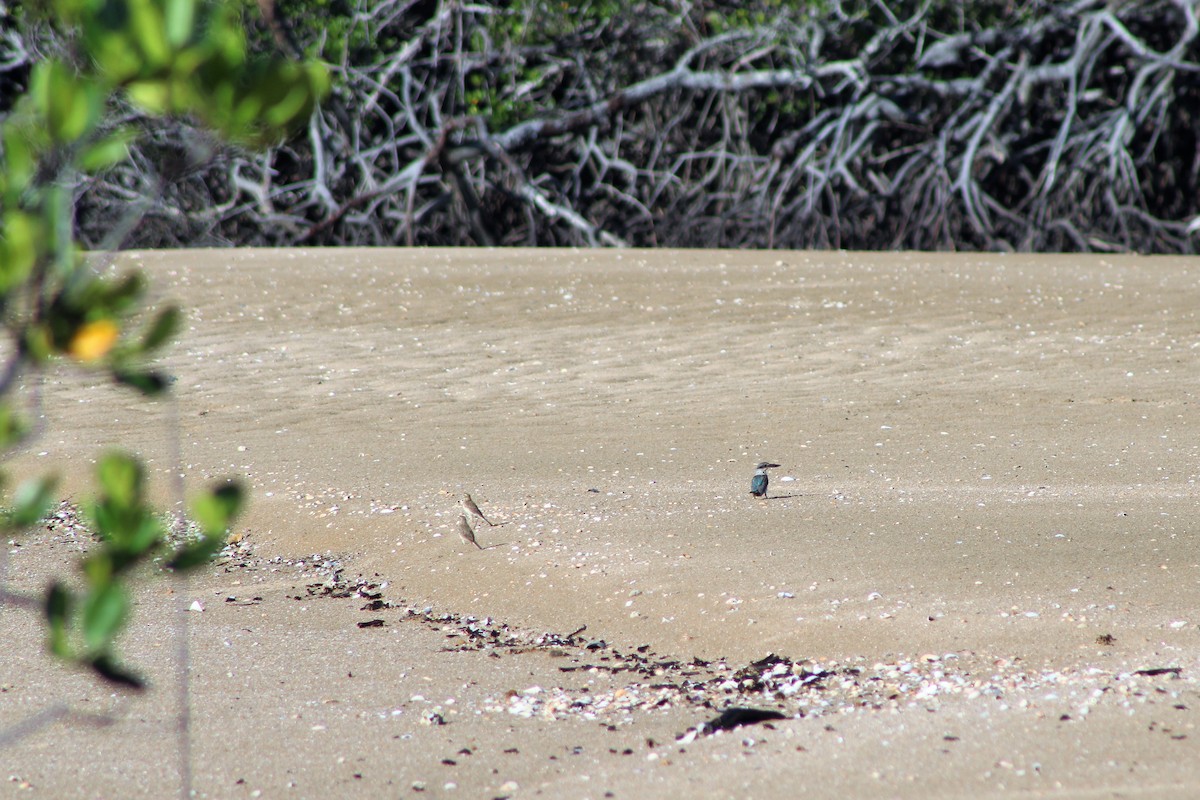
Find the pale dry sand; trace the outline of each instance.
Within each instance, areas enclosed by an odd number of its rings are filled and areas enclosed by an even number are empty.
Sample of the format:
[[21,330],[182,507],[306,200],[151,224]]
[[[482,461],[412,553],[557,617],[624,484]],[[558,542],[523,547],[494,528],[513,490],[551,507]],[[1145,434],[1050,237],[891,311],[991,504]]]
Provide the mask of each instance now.
[[[163,502],[177,461],[191,487],[234,473],[254,489],[242,531],[258,557],[322,554],[381,583],[390,599],[561,634],[580,628],[628,651],[643,643],[665,657],[723,659],[736,668],[765,655],[900,664],[936,654],[967,685],[1005,671],[1005,696],[946,691],[930,698],[899,692],[889,709],[818,715],[677,745],[673,738],[707,717],[703,709],[679,706],[602,720],[528,718],[485,710],[507,691],[587,684],[544,654],[442,653],[445,634],[382,611],[387,628],[359,630],[361,600],[294,600],[307,580],[298,568],[205,574],[182,593],[207,605],[190,619],[195,787],[202,797],[438,796],[657,797],[1200,797],[1200,530],[1197,521],[1196,363],[1200,337],[1200,261],[1168,258],[676,251],[426,250],[220,251],[127,254],[148,271],[158,292],[189,307],[189,328],[168,358],[178,401],[148,403],[65,372],[46,382],[47,433],[16,468],[63,468],[77,496],[97,447],[119,444],[147,457]],[[61,700],[74,709],[120,708],[119,722],[97,729],[70,717],[6,747],[0,796],[161,797],[175,787],[172,609],[181,597],[147,587],[125,647],[160,689],[127,702],[33,654],[36,622],[5,609],[0,674],[0,728]],[[456,532],[459,493],[469,490],[500,527],[477,530],[484,552],[463,545]],[[11,557],[9,573],[20,588],[35,587],[34,545]],[[777,460],[767,501],[747,494],[754,462]],[[1181,672],[1131,683],[1130,671],[1162,667]],[[419,724],[432,703],[449,724]]]

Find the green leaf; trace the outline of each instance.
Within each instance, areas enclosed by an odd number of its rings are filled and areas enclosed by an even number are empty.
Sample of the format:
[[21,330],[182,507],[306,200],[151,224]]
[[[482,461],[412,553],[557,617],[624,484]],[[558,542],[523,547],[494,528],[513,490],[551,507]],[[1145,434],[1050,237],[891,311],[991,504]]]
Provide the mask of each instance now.
[[194,25],[196,6],[195,0],[166,0],[165,12],[167,41],[174,49],[178,49],[192,37]]
[[117,535],[106,542],[104,547],[93,554],[86,557],[82,560],[83,571],[93,585],[101,585],[118,580],[120,575],[127,572],[143,560],[147,554],[146,550],[136,551],[130,546],[131,531],[137,531],[136,525],[117,529]]
[[102,504],[110,504],[121,510],[134,508],[140,506],[143,480],[142,467],[137,460],[125,454],[117,452],[110,452],[101,458],[97,468],[97,475],[103,494]]
[[27,480],[20,485],[14,495],[13,508],[9,516],[9,524],[18,528],[28,527],[43,519],[55,500],[55,490],[57,486],[57,477],[42,477]]
[[105,546],[93,552],[82,559],[80,565],[85,576],[92,586],[102,586],[112,582],[114,576],[118,570],[115,556],[119,555],[120,547],[119,542],[115,544],[110,541],[106,541]]
[[122,84],[141,74],[145,68],[145,63],[134,43],[133,39],[123,30],[106,31],[92,39],[89,49],[95,59],[101,73],[112,84]]
[[114,504],[106,500],[101,500],[92,504],[90,511],[91,516],[96,528],[97,535],[104,540],[109,540],[113,538],[112,531],[120,531],[122,527],[121,516]]
[[98,86],[84,78],[79,77],[63,62],[52,59],[35,66],[31,82],[31,91],[46,122],[47,130],[54,141],[67,144],[76,142],[94,126],[99,116],[103,99],[103,95]]
[[[172,74],[178,82],[188,86],[194,74],[205,65],[212,56],[211,49],[198,45],[184,47],[176,53],[172,66]],[[193,93],[188,96],[194,96],[194,86]]]
[[325,64],[314,62],[308,62],[303,65],[304,72],[310,89],[314,96],[314,100],[318,102],[326,97],[331,89],[331,81],[329,71]]
[[170,385],[171,381],[166,375],[153,371],[141,371],[130,369],[120,368],[113,371],[113,376],[118,383],[132,387],[149,396],[153,396],[163,393]]
[[114,312],[119,312],[133,307],[144,292],[146,283],[142,274],[138,272],[130,272],[116,281],[103,281],[107,308]]
[[163,114],[171,110],[171,98],[172,94],[170,81],[163,79],[154,79],[152,80],[141,80],[130,83],[127,88],[127,96],[133,103],[149,114]]
[[14,122],[10,122],[3,127],[3,136],[5,163],[4,167],[8,193],[18,196],[26,187],[34,175],[37,166],[32,146],[27,131]]
[[145,289],[145,278],[138,272],[131,272],[123,275],[118,278],[98,277],[85,268],[72,273],[70,285],[64,293],[62,303],[82,316],[89,316],[93,318],[105,316],[116,316],[129,309],[133,308]]
[[231,481],[195,499],[192,504],[192,516],[206,536],[224,536],[241,510],[244,503],[244,491],[240,485]]
[[152,351],[165,344],[173,338],[181,326],[182,314],[177,306],[170,306],[160,311],[142,339],[141,348],[144,352]]
[[122,130],[88,146],[81,154],[79,160],[79,167],[87,173],[94,173],[102,171],[122,162],[128,157],[128,146],[134,137],[133,132],[127,129]]
[[239,10],[232,4],[226,3],[215,8],[208,23],[204,39],[206,45],[213,50],[213,63],[221,63],[229,73],[240,71],[246,61],[248,48],[245,29],[239,16]]
[[33,364],[46,361],[52,356],[54,349],[52,333],[47,324],[43,324],[30,327],[23,331],[22,342],[22,349]]
[[83,612],[83,634],[86,647],[90,652],[104,652],[108,650],[127,617],[129,604],[122,585],[115,582],[110,582],[94,591],[85,601]]
[[157,69],[169,63],[171,49],[168,43],[163,16],[157,5],[149,0],[129,0],[131,16],[131,30],[147,62],[146,66],[151,69]]
[[316,99],[315,87],[310,84],[309,73],[302,67],[292,62],[278,60],[257,83],[256,91],[262,99],[264,110],[263,116],[267,125],[280,131],[284,131],[297,119],[307,117]]
[[144,515],[138,524],[131,529],[126,540],[126,545],[132,554],[139,557],[149,552],[164,538],[165,528],[158,520],[149,515]]
[[31,215],[18,210],[11,210],[2,217],[3,229],[0,233],[0,292],[7,292],[24,282],[36,263],[40,252],[39,242],[42,238],[42,227],[37,219]]
[[263,100],[259,94],[239,97],[228,119],[224,120],[225,132],[232,137],[248,140],[257,139],[260,126],[258,122],[262,112]]
[[65,70],[65,66],[56,59],[49,59],[34,65],[29,78],[29,96],[32,100],[36,116],[46,117],[51,103],[51,86],[56,72]]
[[0,403],[0,449],[8,448],[25,436],[28,431],[28,426],[20,416],[16,414],[8,403]]
[[208,535],[179,549],[174,556],[168,563],[168,567],[177,571],[187,571],[207,563],[223,548],[225,541],[225,537],[221,535]]
[[72,603],[71,593],[60,582],[55,582],[48,589],[44,606],[44,613],[48,626],[48,645],[51,652],[56,655],[63,658],[71,658],[71,652],[68,634],[68,626]]

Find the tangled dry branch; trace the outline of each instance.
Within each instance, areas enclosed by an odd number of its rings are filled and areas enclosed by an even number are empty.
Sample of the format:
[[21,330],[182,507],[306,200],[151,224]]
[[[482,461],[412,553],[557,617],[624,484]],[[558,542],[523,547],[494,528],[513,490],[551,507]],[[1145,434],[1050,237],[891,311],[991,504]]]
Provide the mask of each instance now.
[[[82,189],[79,204],[86,234],[98,242],[119,206],[152,193],[151,211],[133,233],[137,244],[459,245],[478,244],[1061,250],[1188,253],[1196,249],[1200,164],[1200,66],[1196,1],[1033,3],[989,27],[951,29],[933,1],[864,4],[872,13],[835,8],[820,18],[781,18],[770,24],[712,34],[696,11],[667,11],[655,4],[527,45],[491,43],[488,22],[496,7],[444,1],[425,19],[413,22],[414,3],[384,0],[362,5],[357,18],[367,39],[388,34],[402,43],[381,60],[357,64],[347,51],[338,61],[339,90],[301,138],[262,157],[225,150],[203,168],[194,156],[197,137],[184,126],[150,131],[149,143],[131,164]],[[150,165],[165,154],[172,173],[163,177]]]

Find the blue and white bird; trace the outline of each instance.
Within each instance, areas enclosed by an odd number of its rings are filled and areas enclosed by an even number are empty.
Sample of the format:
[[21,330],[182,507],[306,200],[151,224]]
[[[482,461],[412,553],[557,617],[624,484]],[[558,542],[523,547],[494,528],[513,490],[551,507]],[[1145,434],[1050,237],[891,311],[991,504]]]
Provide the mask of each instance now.
[[782,466],[778,464],[764,461],[758,464],[754,475],[751,482],[751,494],[759,498],[765,498],[767,494],[768,482],[768,478],[767,469],[776,468]]

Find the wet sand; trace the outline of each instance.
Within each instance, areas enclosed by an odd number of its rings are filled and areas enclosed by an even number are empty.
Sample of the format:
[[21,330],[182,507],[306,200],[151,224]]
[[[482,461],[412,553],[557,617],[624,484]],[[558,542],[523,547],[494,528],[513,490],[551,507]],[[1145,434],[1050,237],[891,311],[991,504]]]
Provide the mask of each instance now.
[[[422,792],[429,796],[780,796],[1193,796],[1200,792],[1196,724],[1200,605],[1194,424],[1200,261],[1169,258],[677,251],[430,250],[237,251],[126,254],[149,273],[156,291],[189,307],[189,328],[164,362],[178,378],[174,401],[147,402],[63,370],[45,385],[49,431],[13,469],[59,467],[80,499],[97,447],[120,444],[148,458],[160,500],[170,505],[177,463],[191,487],[236,474],[252,488],[252,505],[238,532],[280,572],[213,569],[185,589],[208,609],[191,617],[195,786],[201,797],[306,797],[348,788],[370,797]],[[864,669],[885,682],[906,663],[923,675],[882,708],[841,706],[831,714],[787,698],[736,696],[805,717],[680,744],[674,738],[714,714],[685,702],[612,720],[486,712],[508,692],[584,682],[558,658],[589,664],[584,639],[669,660],[725,663],[733,671],[772,652],[797,663]],[[95,753],[117,733],[154,742],[174,725],[168,687],[102,731],[61,721],[9,748],[14,776],[62,792],[77,773],[110,788],[74,796],[120,796],[112,777],[156,766],[144,797],[171,786],[171,752],[110,768]],[[446,633],[400,609],[429,607],[536,631],[587,631],[569,654],[443,652]],[[68,703],[103,703],[111,692],[45,667],[33,654],[4,670],[3,727],[67,689]],[[383,587],[385,629],[360,629],[362,599],[323,599],[305,594],[315,554]],[[142,626],[144,616],[169,627],[175,596],[148,586],[126,648],[170,687],[173,653]],[[500,526],[476,531],[484,550],[465,547],[455,532],[463,490]],[[749,479],[758,460],[777,461],[766,501],[749,496]],[[56,743],[72,742],[55,770],[38,758]],[[429,704],[442,708],[445,725],[419,724]],[[19,555],[9,565],[15,582],[34,572]],[[261,602],[224,604],[253,586]]]

